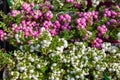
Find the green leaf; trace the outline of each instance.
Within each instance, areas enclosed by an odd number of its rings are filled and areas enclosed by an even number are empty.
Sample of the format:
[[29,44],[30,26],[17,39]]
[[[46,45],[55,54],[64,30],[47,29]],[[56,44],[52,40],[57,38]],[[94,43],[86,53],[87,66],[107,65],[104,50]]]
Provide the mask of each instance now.
[[104,72],[103,75],[105,80],[110,80],[106,74]]
[[39,7],[37,3],[34,7],[34,10],[37,10]]
[[8,6],[11,6],[12,5],[10,1],[11,0],[7,0]]
[[44,72],[48,69],[46,67],[42,67],[44,68],[41,68],[41,72],[44,73],[46,73]]
[[52,62],[57,62],[59,58],[59,56],[54,56],[52,60],[54,61]]

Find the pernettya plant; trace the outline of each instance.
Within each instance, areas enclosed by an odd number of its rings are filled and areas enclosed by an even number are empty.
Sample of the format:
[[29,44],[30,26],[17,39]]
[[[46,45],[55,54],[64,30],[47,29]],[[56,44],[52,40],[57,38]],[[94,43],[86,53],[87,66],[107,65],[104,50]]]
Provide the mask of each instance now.
[[[2,16],[2,21],[0,21],[0,41],[6,41],[10,44],[15,47],[14,49],[12,58],[7,59],[6,55],[5,58],[6,60],[10,61],[10,64],[4,63],[8,65],[6,71],[8,75],[7,78],[10,80],[88,80],[101,79],[107,75],[109,79],[114,80],[120,80],[120,70],[120,44],[119,46],[120,38],[120,6],[116,5],[111,7],[105,6],[100,7],[97,11],[95,7],[103,0],[92,0],[92,4],[89,3],[90,0],[33,0],[26,0],[26,2],[23,0],[11,0],[12,4],[10,13],[6,15],[0,12],[1,18]],[[92,6],[93,3],[93,7],[87,8],[90,4]],[[2,57],[5,55],[2,53]],[[1,58],[1,62],[2,60],[4,58]]]
[[[68,46],[68,49],[62,51],[61,52],[59,48],[46,55],[43,54],[41,57],[39,57],[35,54],[32,53],[32,54],[28,52],[14,51],[14,53],[15,59],[10,61],[14,64],[12,65],[8,65],[8,72],[9,76],[8,76],[10,80],[23,79],[21,80],[26,79],[43,80],[80,80],[84,80],[84,79],[88,80],[90,76],[93,76],[94,79],[99,79],[103,78],[103,77],[102,73],[107,70],[109,70],[108,72],[104,72],[112,79],[119,79],[119,60],[115,58],[119,57],[120,54],[119,53],[115,53],[114,58],[114,61],[112,61],[113,58],[108,54],[106,54],[104,49],[102,50],[98,50],[94,48],[87,47],[81,42],[75,42],[75,44],[72,44]],[[115,74],[111,74],[111,73],[115,71]],[[108,60],[109,62],[109,63],[107,62]],[[111,77],[114,76],[114,78]],[[115,66],[112,66],[113,65]]]
[[[51,35],[51,37],[55,37],[57,36],[65,39],[72,42],[71,39],[73,39],[73,43],[75,41],[82,41],[87,43],[90,47],[94,47],[100,49],[103,42],[115,40],[117,40],[117,36],[114,36],[119,32],[120,28],[118,27],[120,24],[120,19],[119,21],[120,13],[119,15],[120,9],[120,7],[117,5],[113,7],[108,8],[104,7],[98,11],[94,10],[95,9],[88,11],[79,11],[79,9],[71,11],[66,11],[66,8],[65,10],[56,12],[54,9],[51,9],[52,3],[51,1],[51,4],[47,4],[50,2],[48,0],[47,2],[42,4],[28,3],[23,3],[21,7],[21,9],[15,10],[11,10],[11,12],[7,15],[3,15],[2,17],[4,22],[0,22],[0,23],[4,23],[5,25],[0,24],[3,29],[3,31],[1,28],[0,32],[1,36],[0,37],[1,40],[6,40],[11,44],[14,46],[22,48],[26,50],[27,51],[30,47],[31,46],[28,47],[29,42],[33,41],[34,43],[35,41],[35,45],[32,45],[31,48],[31,52],[35,51],[33,50],[37,45],[37,49],[40,45],[37,44],[40,44],[39,41],[42,41],[40,37],[41,35],[41,28],[45,28]],[[67,3],[72,3],[72,5],[74,1],[70,0],[66,1],[63,3],[70,5]],[[47,47],[51,42],[47,40],[48,41],[44,41],[40,43],[42,44],[48,42],[48,43]],[[47,45],[45,45],[41,47],[45,47]],[[25,45],[25,47],[21,46],[24,45]],[[79,6],[78,4],[77,7]]]

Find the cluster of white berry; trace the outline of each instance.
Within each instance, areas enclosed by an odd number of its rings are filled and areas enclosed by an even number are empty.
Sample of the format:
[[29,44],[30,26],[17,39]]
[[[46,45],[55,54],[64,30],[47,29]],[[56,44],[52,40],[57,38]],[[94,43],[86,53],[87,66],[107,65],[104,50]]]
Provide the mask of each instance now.
[[[75,42],[74,44],[68,45],[68,43],[66,40],[59,38],[61,39],[57,40],[61,42],[61,45],[56,46],[61,49],[54,48],[56,49],[52,50],[51,51],[51,52],[45,55],[44,54],[40,57],[39,57],[35,54],[32,53],[32,54],[26,52],[26,53],[20,51],[16,51],[14,52],[15,60],[13,60],[10,62],[14,64],[12,65],[8,65],[8,74],[10,74],[10,80],[23,79],[30,79],[38,80],[42,79],[53,80],[87,80],[90,78],[86,77],[92,74],[95,79],[99,79],[103,78],[102,72],[103,74],[104,70],[105,72],[109,77],[110,79],[114,79],[115,80],[120,79],[120,60],[119,62],[120,56],[119,49],[115,52],[114,53],[110,51],[111,52],[108,52],[108,48],[105,48],[101,50],[95,49],[97,48],[86,47],[84,43],[82,42]],[[109,47],[112,45],[109,43],[103,43],[102,47],[108,46]],[[67,46],[67,49],[64,48],[66,48]],[[61,48],[62,46],[63,48]]]

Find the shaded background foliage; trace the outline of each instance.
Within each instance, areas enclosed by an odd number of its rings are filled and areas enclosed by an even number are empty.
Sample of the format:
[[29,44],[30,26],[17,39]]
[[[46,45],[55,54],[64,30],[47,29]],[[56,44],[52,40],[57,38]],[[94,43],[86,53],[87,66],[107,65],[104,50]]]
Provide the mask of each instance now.
[[[10,3],[7,3],[11,0],[0,0],[0,10],[1,10],[6,14],[10,12],[10,6],[9,8]],[[107,0],[104,2],[100,2],[98,6],[96,8],[97,12],[101,6],[110,7],[113,5],[118,4],[119,4],[119,1],[118,0],[114,0],[114,2],[111,1],[111,0]],[[11,45],[7,42],[1,42],[0,40],[0,48],[4,48],[6,51],[10,51],[14,49],[15,48],[11,47]],[[91,10],[89,9],[93,7],[92,4],[92,0],[85,0],[88,2],[87,7],[85,11]],[[0,21],[2,21],[2,19],[0,16]],[[48,0],[44,0],[44,2],[46,1]],[[51,0],[51,2],[52,2],[52,1]],[[81,10],[80,9],[80,11],[81,11]],[[8,47],[8,45],[9,45],[9,46]]]

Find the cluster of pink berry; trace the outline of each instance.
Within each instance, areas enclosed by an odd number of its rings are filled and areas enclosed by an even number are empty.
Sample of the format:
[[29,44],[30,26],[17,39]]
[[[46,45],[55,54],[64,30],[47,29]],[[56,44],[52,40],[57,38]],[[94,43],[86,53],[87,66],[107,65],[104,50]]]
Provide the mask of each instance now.
[[104,14],[104,16],[109,18],[110,17],[115,18],[117,14],[115,11],[111,10],[108,8],[106,9],[105,10],[103,16]]
[[70,21],[71,23],[71,16],[70,15],[66,13],[67,14],[62,15],[60,14],[59,13],[58,18],[60,22],[65,22],[63,23],[67,22],[69,23]]
[[34,37],[38,37],[40,33],[40,30],[39,26],[35,21],[33,22],[22,20],[24,21],[20,21],[22,22],[18,25],[16,24],[12,24],[12,32],[16,33],[23,32],[24,33],[24,37],[27,38],[30,36],[36,38]]
[[57,27],[50,21],[44,20],[46,21],[44,21],[42,26],[51,33],[52,36],[55,36],[57,34],[56,31]]
[[102,39],[101,39],[97,37],[93,42],[93,45],[92,46],[96,48],[101,49],[102,41],[103,43]]
[[61,25],[61,29],[63,30],[67,29],[70,30],[71,28],[70,24],[72,19],[70,15],[67,13],[63,14],[59,14],[58,17],[58,21],[59,21]]
[[12,10],[10,14],[12,17],[16,17],[19,13],[20,15],[20,11],[16,10]]
[[75,1],[73,0],[66,0],[67,3],[70,3],[71,1],[71,3]]
[[[71,26],[69,25],[71,21],[71,17],[70,15],[66,13],[67,14],[60,14],[56,17],[58,17],[58,19],[52,22],[51,19],[53,18],[53,14],[49,6],[44,4],[40,4],[36,5],[33,3],[29,4],[25,3],[23,3],[22,8],[21,10],[12,10],[10,14],[13,17],[17,17],[17,15],[21,15],[20,17],[22,21],[21,21],[19,25],[12,23],[12,30],[16,32],[17,34],[19,31],[23,31],[24,32],[24,36],[27,37],[29,36],[36,37],[40,34],[40,28],[43,27],[50,32],[52,36],[54,36],[60,32],[61,31],[66,29],[70,30],[71,28]],[[37,9],[34,8],[38,7],[37,8]]]
[[107,27],[104,25],[99,26],[97,28],[98,32],[98,36],[101,37],[108,31]]
[[82,12],[78,13],[79,18],[76,20],[77,27],[76,25],[77,28],[85,29],[85,28],[87,25],[88,24],[92,25],[93,24],[93,20],[98,18],[98,12],[96,11],[92,11],[94,12]]
[[36,5],[33,3],[29,4],[25,3],[23,3],[22,8],[21,10],[13,10],[10,14],[11,16],[16,17],[18,14],[22,16],[20,17],[22,20],[19,25],[14,24],[13,22],[12,26],[12,30],[18,33],[19,31],[23,31],[24,32],[24,36],[26,37],[30,36],[34,37],[38,37],[40,33],[40,27],[44,27],[46,30],[50,31],[50,32],[53,36],[57,33],[55,31],[55,27],[54,27],[52,22],[51,21],[52,17],[53,19],[53,13],[52,13],[47,5],[41,4]]
[[0,30],[0,40],[3,41],[1,40],[6,40],[7,38],[6,33],[2,30]]
[[57,34],[61,31],[65,30],[66,29],[70,30],[70,28],[71,28],[69,24],[70,24],[71,20],[71,16],[70,15],[66,13],[66,14],[63,15],[61,14],[58,15],[58,19],[53,22],[50,21],[52,20],[46,20],[44,21],[42,26],[51,33],[52,37],[53,36]]
[[87,23],[85,18],[79,18],[76,20],[77,26],[78,29],[80,26],[81,29],[85,29],[86,25],[86,23]]
[[53,13],[50,11],[49,11],[44,14],[46,15],[44,15],[46,20],[51,20],[53,17]]

